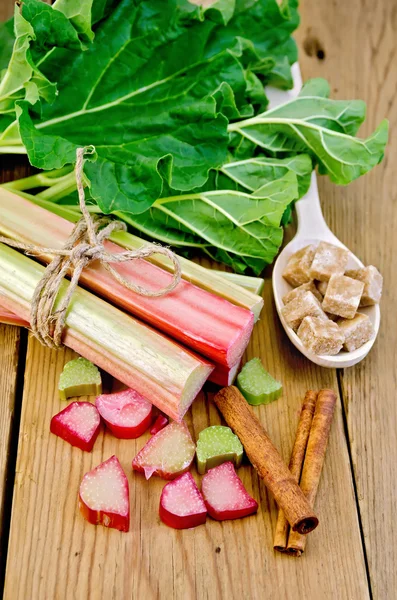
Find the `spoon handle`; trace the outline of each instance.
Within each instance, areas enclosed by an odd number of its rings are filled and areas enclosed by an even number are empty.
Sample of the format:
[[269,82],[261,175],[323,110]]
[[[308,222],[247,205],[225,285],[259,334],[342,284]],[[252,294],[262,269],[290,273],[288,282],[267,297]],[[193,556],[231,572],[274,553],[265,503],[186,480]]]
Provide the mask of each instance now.
[[317,184],[316,174],[313,170],[311,177],[311,183],[308,192],[295,204],[298,220],[298,227],[297,236],[309,239],[312,238],[325,239],[329,239],[334,236],[328,227],[324,219],[321,208]]

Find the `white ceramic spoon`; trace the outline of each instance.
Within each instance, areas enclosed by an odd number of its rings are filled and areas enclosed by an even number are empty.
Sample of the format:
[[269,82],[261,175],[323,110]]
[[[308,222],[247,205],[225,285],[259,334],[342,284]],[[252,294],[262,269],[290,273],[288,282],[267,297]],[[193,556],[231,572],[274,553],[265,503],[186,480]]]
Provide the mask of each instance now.
[[[313,172],[309,192],[295,204],[298,220],[298,229],[294,238],[282,251],[275,262],[272,280],[273,290],[277,312],[289,338],[296,347],[308,358],[313,362],[321,366],[331,368],[343,368],[353,366],[365,358],[375,341],[380,326],[380,307],[376,305],[359,309],[361,313],[367,314],[374,326],[374,337],[358,349],[352,352],[342,351],[335,356],[317,355],[312,354],[302,343],[299,337],[287,324],[281,312],[283,306],[282,297],[293,288],[283,279],[282,274],[291,255],[301,248],[314,243],[325,241],[341,247],[346,248],[331,231],[328,227],[322,214],[317,186],[316,176]],[[364,266],[360,260],[350,252],[347,269],[356,269]]]

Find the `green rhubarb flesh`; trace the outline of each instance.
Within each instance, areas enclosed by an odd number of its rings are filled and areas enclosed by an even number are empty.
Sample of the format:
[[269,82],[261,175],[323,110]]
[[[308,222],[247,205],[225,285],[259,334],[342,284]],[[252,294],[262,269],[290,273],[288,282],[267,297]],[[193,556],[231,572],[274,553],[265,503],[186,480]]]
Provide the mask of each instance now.
[[238,437],[232,431],[229,427],[223,426],[211,426],[200,432],[197,444],[196,454],[197,458],[197,466],[199,474],[204,474],[207,470],[217,466],[225,462],[229,461],[233,462],[236,468],[240,466],[243,458],[243,447]]
[[245,364],[243,368],[237,377],[237,386],[249,404],[253,405],[268,404],[278,399],[282,393],[282,384],[273,378],[264,368],[259,358],[254,358]]
[[61,373],[58,387],[61,400],[66,400],[72,397],[90,395],[100,395],[102,392],[102,385],[101,376],[98,368],[93,363],[82,357],[70,361],[65,365],[62,373]]

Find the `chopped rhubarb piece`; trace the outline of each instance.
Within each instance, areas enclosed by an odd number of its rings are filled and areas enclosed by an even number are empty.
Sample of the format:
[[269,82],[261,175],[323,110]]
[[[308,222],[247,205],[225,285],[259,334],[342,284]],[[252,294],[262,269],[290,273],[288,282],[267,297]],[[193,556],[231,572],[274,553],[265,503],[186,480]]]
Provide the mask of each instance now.
[[166,484],[163,489],[160,500],[159,514],[162,521],[167,525],[176,529],[183,529],[195,527],[205,523],[206,519],[207,511],[203,498],[191,474],[185,473],[173,481]]
[[85,451],[90,452],[100,431],[100,417],[98,411],[94,405],[88,402],[73,402],[60,412],[52,417],[50,427],[51,432],[71,444]]
[[150,430],[150,435],[155,435],[165,427],[168,423],[168,419],[163,415],[159,415],[156,420],[153,426]]
[[203,477],[202,484],[202,491],[209,515],[213,518],[219,521],[244,517],[257,512],[258,504],[247,492],[242,482],[236,473],[232,462],[226,462],[212,469]]
[[236,467],[240,467],[243,456],[243,447],[238,437],[232,431],[229,427],[223,426],[211,426],[201,431],[197,443],[196,456],[197,454],[197,466],[199,474],[203,474],[209,469],[228,461],[232,461]]
[[102,387],[101,376],[98,368],[88,360],[82,357],[67,362],[60,376],[59,385],[59,391],[61,400],[66,400],[71,397],[87,395],[97,395],[102,393]]
[[97,397],[96,402],[96,406],[101,416],[114,436],[121,439],[133,439],[139,437],[147,430],[151,423],[152,417],[152,404],[136,391],[131,389],[128,389],[117,393],[105,394]]
[[173,479],[185,472],[190,468],[195,454],[195,445],[191,437],[187,426],[183,423],[171,423],[151,438],[135,457],[132,464],[134,470],[144,473],[147,480],[154,474],[165,479]]
[[259,358],[254,358],[245,364],[243,368],[237,377],[237,386],[249,404],[253,405],[266,404],[270,403],[278,399],[282,393],[282,384],[273,378],[264,368]]
[[93,524],[101,524],[105,526],[127,532],[129,529],[130,513],[128,480],[116,456],[113,456],[86,474],[81,482],[79,494],[79,504],[80,510],[85,519]]

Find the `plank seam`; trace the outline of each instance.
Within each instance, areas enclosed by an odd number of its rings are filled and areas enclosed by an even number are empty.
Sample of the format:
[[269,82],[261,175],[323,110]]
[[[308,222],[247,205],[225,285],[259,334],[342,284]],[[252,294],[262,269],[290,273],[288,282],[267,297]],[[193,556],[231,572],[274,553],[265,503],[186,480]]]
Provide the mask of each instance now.
[[357,514],[361,541],[363,552],[367,582],[370,600],[373,600],[373,595],[371,581],[371,576],[369,566],[362,519],[360,508],[357,485],[355,476],[355,472],[353,460],[350,443],[349,432],[346,409],[345,406],[343,390],[343,383],[342,385],[344,370],[342,369],[337,369],[336,371],[339,393],[341,400],[342,416],[344,433],[345,435],[349,461],[353,487],[355,502],[356,502]]
[[3,598],[5,580],[5,576],[12,509],[14,486],[16,473],[15,473],[18,450],[18,445],[21,415],[26,360],[28,335],[26,330],[21,329],[19,344],[17,374],[15,392],[14,408],[7,459],[6,472],[6,481],[4,495],[4,502],[3,519],[1,531],[3,533],[0,546],[0,597]]

